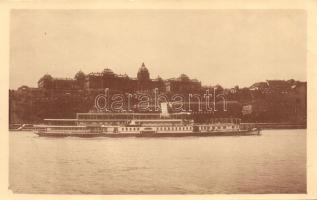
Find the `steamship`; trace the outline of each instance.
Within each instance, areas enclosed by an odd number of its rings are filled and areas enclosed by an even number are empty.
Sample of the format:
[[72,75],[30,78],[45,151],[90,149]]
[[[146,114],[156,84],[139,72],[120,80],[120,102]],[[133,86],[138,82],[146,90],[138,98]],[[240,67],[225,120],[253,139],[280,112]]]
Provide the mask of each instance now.
[[171,114],[167,112],[167,109],[162,109],[162,113],[100,113],[96,112],[88,113],[76,113],[76,119],[45,119],[46,124],[40,125],[35,125],[35,134],[40,136],[55,137],[67,137],[71,136],[78,137],[174,137],[197,136],[237,136],[260,135],[260,129],[253,127],[244,127],[240,126],[241,119],[235,118],[224,118],[210,119],[208,123],[200,124],[196,123],[191,119],[189,113],[175,113]]

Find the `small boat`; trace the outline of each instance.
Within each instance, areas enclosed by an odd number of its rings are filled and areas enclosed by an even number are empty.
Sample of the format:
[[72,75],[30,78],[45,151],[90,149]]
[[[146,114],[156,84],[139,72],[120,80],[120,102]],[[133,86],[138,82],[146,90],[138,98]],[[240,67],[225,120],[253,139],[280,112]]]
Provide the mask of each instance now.
[[32,124],[10,124],[9,126],[9,130],[12,131],[33,131],[34,129],[34,125]]

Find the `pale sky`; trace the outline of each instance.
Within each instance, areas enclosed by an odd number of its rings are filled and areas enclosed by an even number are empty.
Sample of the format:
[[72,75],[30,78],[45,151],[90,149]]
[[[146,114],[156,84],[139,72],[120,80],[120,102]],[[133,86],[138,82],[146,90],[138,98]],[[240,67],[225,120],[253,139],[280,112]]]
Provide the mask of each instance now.
[[201,81],[203,85],[214,85],[219,84],[225,87],[232,87],[237,85],[241,87],[248,86],[256,82],[272,79],[293,79],[306,81],[306,13],[301,10],[12,10],[11,15],[10,52],[10,88],[15,89],[23,85],[37,88],[37,82],[46,72],[54,77],[73,77],[77,71],[81,70],[85,73],[94,72],[100,72],[105,68],[110,68],[116,73],[121,74],[125,73],[134,78],[143,61],[149,70],[151,78],[156,78],[159,74],[163,79],[177,77],[182,73]]

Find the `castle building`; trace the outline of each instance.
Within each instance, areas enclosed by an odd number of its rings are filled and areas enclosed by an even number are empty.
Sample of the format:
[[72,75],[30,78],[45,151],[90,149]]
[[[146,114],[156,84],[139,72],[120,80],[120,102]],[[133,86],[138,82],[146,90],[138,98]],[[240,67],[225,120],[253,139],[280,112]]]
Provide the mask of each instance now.
[[81,71],[77,72],[74,78],[54,78],[50,75],[46,74],[38,81],[38,87],[45,89],[68,90],[88,90],[101,89],[110,88],[108,89],[124,92],[146,92],[154,90],[156,88],[162,92],[189,92],[198,91],[201,87],[201,83],[195,79],[189,79],[189,77],[183,74],[178,78],[164,80],[159,77],[151,80],[149,71],[143,62],[137,73],[137,78],[132,78],[127,75],[115,74],[111,69],[107,68],[102,71],[97,73],[93,72],[86,75]]
[[122,91],[126,92],[133,91],[136,87],[137,83],[137,79],[131,78],[126,75],[118,75],[114,73],[111,69],[106,68],[100,73],[89,73],[86,77],[83,90],[84,89],[103,89],[108,88],[114,90]]
[[168,79],[166,82],[166,90],[167,92],[176,93],[185,93],[194,92],[198,92],[202,89],[201,82],[195,79],[190,79],[187,75],[183,74],[182,74],[177,78]]
[[46,74],[38,81],[38,86],[39,88],[52,89],[67,89],[71,90],[75,89],[79,89],[80,86],[78,85],[76,80],[75,79],[67,78],[54,78],[50,75]]

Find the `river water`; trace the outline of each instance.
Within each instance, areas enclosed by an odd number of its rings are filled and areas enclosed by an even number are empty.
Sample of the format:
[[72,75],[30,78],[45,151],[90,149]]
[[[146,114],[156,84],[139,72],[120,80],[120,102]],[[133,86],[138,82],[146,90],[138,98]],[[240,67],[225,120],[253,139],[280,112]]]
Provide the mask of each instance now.
[[66,194],[236,194],[251,193],[255,194],[262,193],[306,193],[306,130],[263,130],[261,136],[222,137],[194,137],[172,138],[52,138],[39,137],[31,132],[10,132],[10,142],[9,175],[10,189],[16,193],[43,193]]

